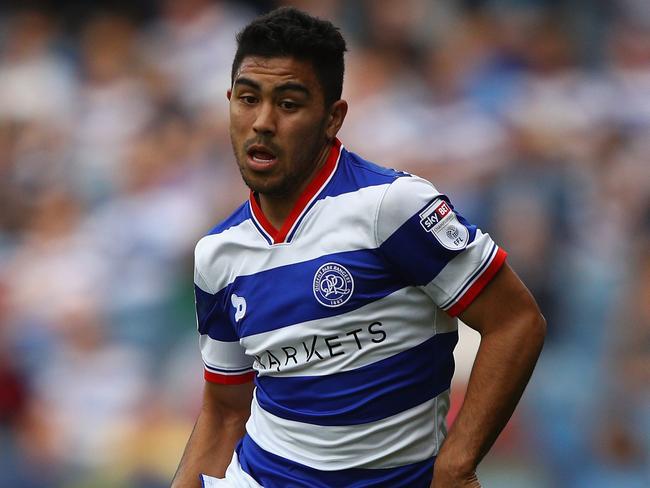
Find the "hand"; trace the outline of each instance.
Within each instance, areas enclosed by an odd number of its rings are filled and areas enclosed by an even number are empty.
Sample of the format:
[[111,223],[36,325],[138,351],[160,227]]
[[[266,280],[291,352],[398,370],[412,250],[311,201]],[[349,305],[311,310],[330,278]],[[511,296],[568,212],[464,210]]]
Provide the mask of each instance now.
[[434,471],[433,480],[430,488],[481,488],[481,485],[475,471],[471,471],[466,473],[450,470],[436,464],[434,467]]

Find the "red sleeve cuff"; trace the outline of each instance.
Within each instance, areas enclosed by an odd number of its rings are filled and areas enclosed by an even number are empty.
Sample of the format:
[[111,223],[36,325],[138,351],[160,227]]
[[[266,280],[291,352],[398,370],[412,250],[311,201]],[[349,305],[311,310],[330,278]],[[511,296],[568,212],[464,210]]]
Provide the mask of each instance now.
[[251,371],[243,374],[231,375],[225,375],[212,372],[204,369],[204,379],[209,382],[213,383],[229,385],[234,385],[247,383],[253,381],[255,377],[255,372]]
[[502,266],[505,261],[508,253],[499,247],[495,256],[490,264],[483,273],[465,293],[454,305],[447,310],[447,312],[450,316],[455,317],[461,313],[469,306],[485,287],[493,278]]

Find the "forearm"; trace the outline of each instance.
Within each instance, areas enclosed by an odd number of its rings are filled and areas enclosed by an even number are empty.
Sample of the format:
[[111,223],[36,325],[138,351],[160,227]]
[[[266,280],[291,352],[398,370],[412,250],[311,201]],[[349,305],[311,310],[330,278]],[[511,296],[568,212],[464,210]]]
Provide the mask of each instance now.
[[227,467],[231,460],[235,446],[245,432],[245,417],[220,418],[203,410],[199,416],[187,444],[172,484],[172,488],[183,488],[202,487],[198,475],[202,473],[217,477],[223,477]]
[[464,402],[436,460],[436,469],[472,473],[482,458],[488,451],[511,416],[526,386],[542,348],[545,330],[544,320],[537,312],[518,317],[511,323],[482,335],[481,342],[469,381]]

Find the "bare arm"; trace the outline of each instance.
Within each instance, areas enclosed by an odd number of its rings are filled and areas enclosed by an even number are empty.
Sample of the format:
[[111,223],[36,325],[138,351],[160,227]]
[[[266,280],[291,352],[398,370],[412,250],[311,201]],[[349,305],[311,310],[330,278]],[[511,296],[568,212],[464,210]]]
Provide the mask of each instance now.
[[250,414],[250,407],[254,385],[252,382],[239,385],[223,385],[206,382],[204,390],[202,408],[187,444],[172,484],[172,488],[201,488],[201,483],[198,476],[202,473],[217,477],[223,477],[230,461],[237,442],[245,434],[245,424]]
[[463,321],[481,334],[481,341],[470,377],[464,402],[454,423],[436,458],[432,488],[480,487],[475,472],[478,464],[491,447],[512,414],[527,384],[541,350],[544,339],[546,324],[532,296],[506,262],[499,272],[474,301],[460,316]]

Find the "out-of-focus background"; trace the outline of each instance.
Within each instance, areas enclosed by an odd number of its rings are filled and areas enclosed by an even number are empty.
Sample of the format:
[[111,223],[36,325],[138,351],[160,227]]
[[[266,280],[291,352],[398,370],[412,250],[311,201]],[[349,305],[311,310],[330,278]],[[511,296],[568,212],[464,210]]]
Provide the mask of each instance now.
[[[427,178],[448,195],[466,217],[491,233],[510,253],[509,261],[537,297],[550,328],[541,361],[518,411],[480,469],[485,487],[650,487],[650,3],[646,0],[416,0],[212,1],[208,0],[54,1],[0,3],[0,487],[114,487],[159,488],[169,484],[198,411],[203,381],[193,310],[192,259],[194,242],[247,197],[230,152],[226,97],[235,33],[257,14],[287,2],[340,24],[349,43],[344,94],[351,106],[341,137],[349,149],[387,166],[403,168]],[[458,357],[453,409],[458,409],[476,340],[464,330]]]

